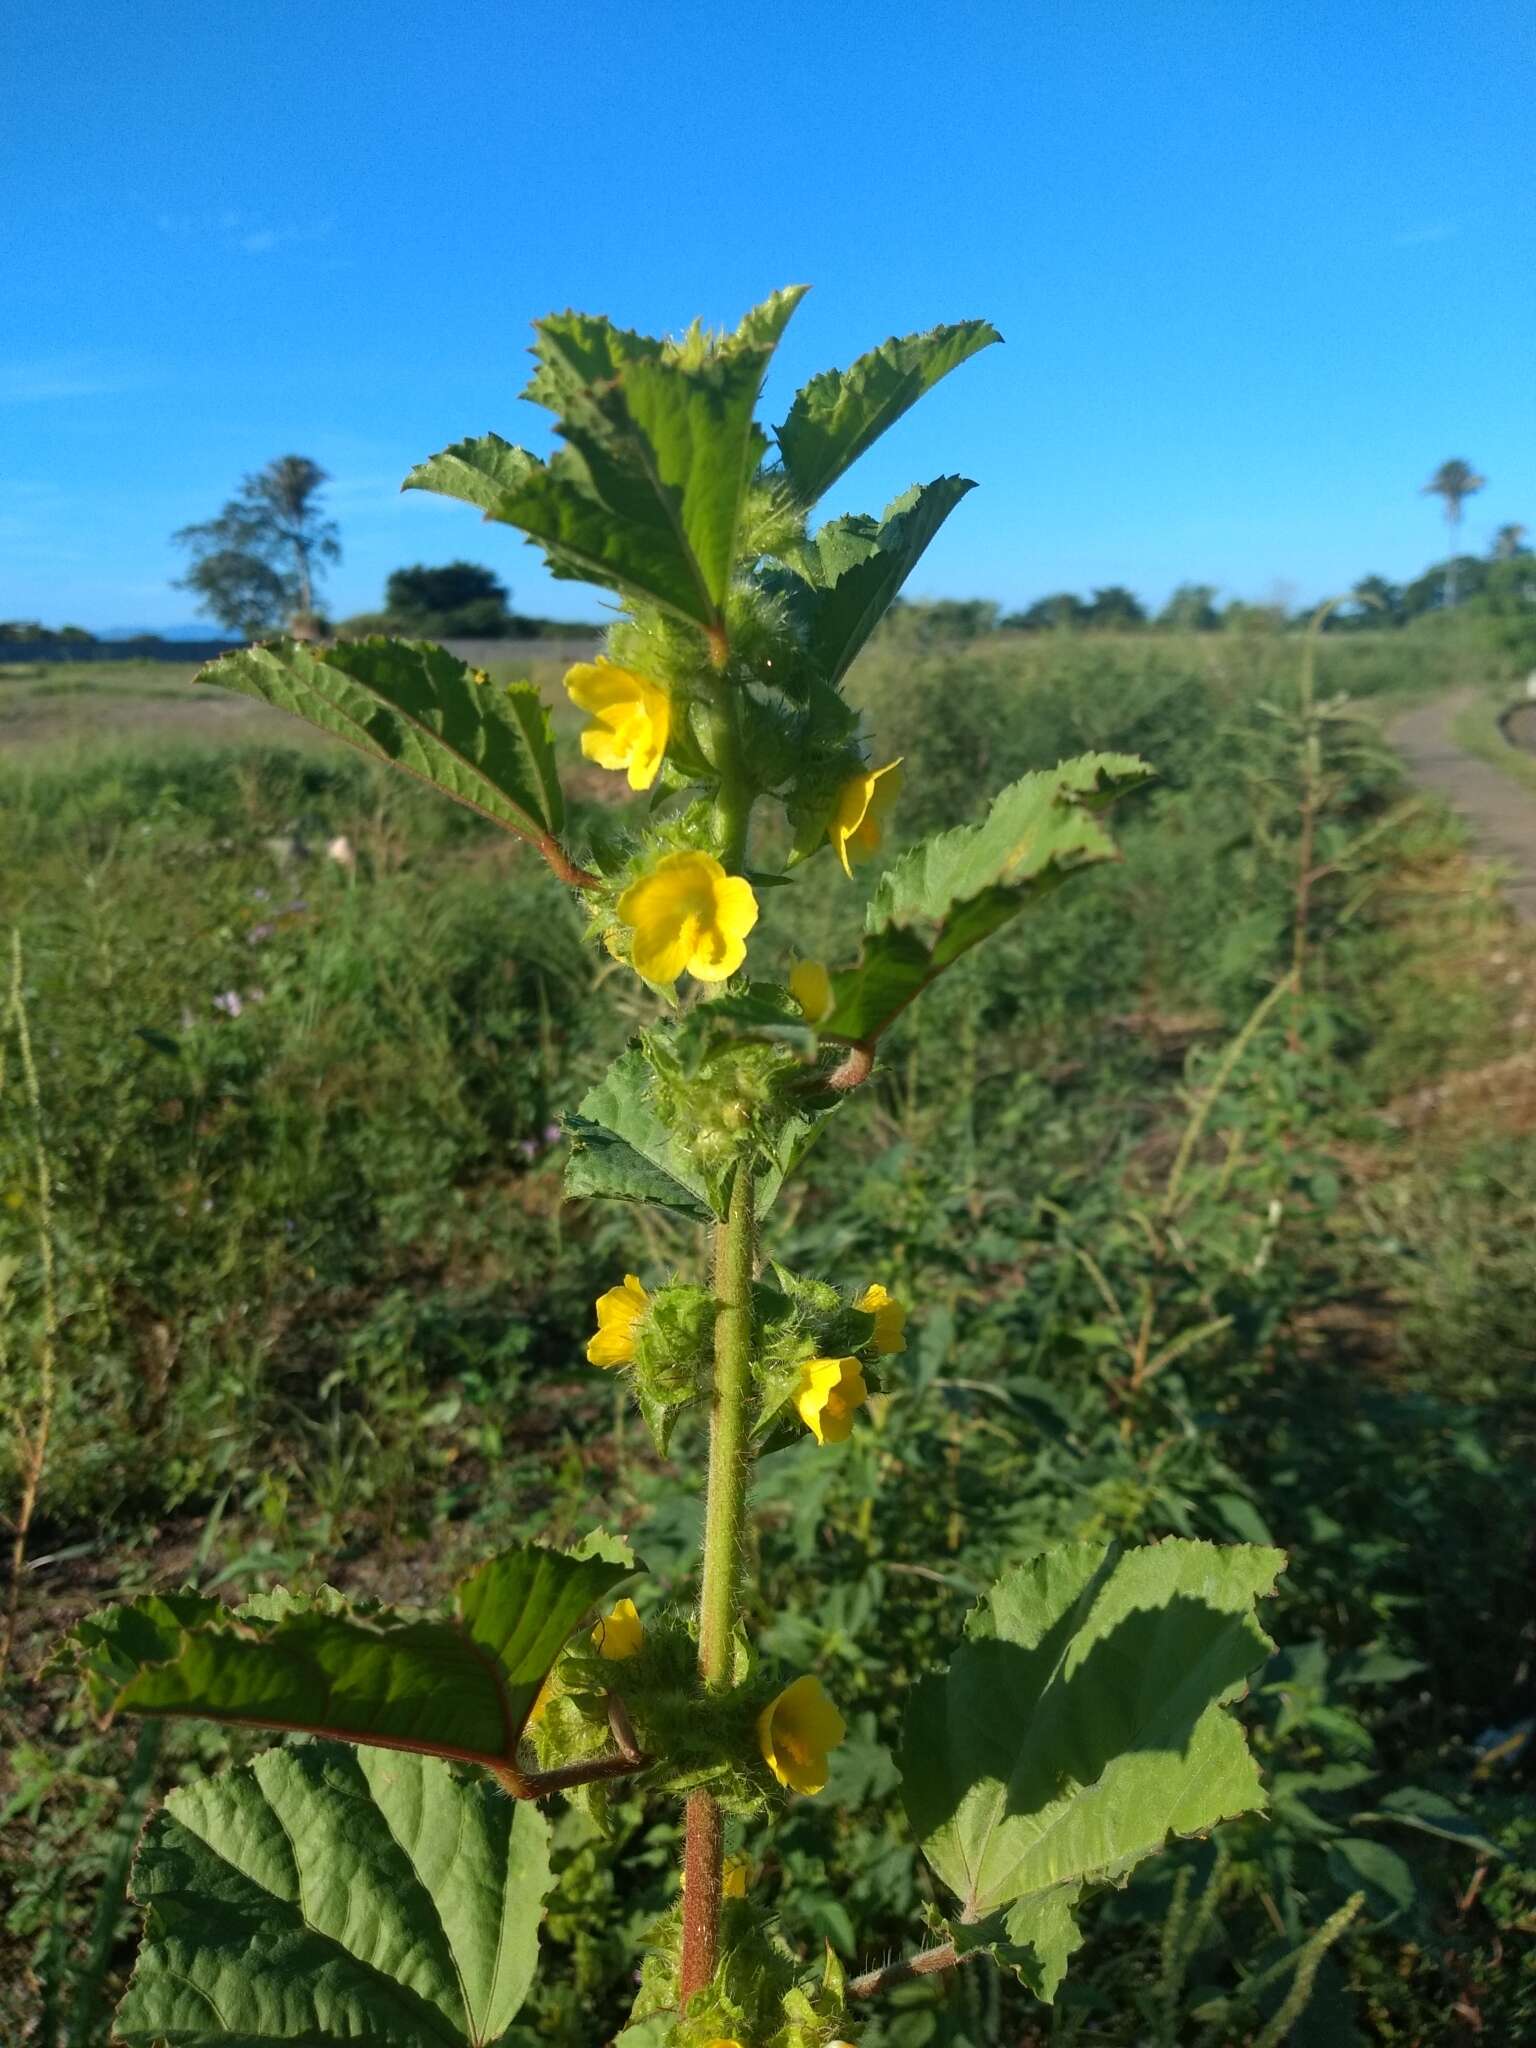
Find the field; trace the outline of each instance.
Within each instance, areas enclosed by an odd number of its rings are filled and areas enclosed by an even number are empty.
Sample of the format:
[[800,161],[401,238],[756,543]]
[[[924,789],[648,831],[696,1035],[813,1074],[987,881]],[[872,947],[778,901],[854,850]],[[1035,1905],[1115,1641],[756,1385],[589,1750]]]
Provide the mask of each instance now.
[[[1472,684],[1504,703],[1514,676],[1492,651],[1440,632],[1337,634],[1319,648],[1320,722],[1306,724],[1296,635],[1014,636],[950,645],[898,614],[856,668],[852,693],[908,776],[899,831],[933,831],[1027,769],[1092,748],[1143,754],[1158,776],[1117,818],[1124,860],[1055,894],[946,979],[910,1017],[774,1230],[777,1255],[857,1280],[880,1274],[914,1309],[904,1370],[848,1445],[778,1451],[760,1468],[755,1634],[767,1651],[826,1673],[852,1725],[826,1802],[800,1802],[774,1830],[758,1881],[797,1952],[861,1966],[905,1945],[928,1892],[892,1793],[896,1702],[1001,1563],[1063,1536],[1276,1541],[1291,1560],[1265,1624],[1280,1646],[1243,1707],[1273,1808],[1157,1858],[1092,1910],[1090,1939],[1052,2012],[979,1970],[905,1986],[861,2037],[870,2048],[996,2043],[1513,2042],[1536,2034],[1536,1830],[1529,1799],[1536,1254],[1536,955],[1448,814],[1409,789],[1382,731],[1392,711]],[[619,1525],[665,1589],[687,1582],[698,1545],[687,1426],[664,1463],[583,1357],[595,1297],[635,1257],[630,1223],[560,1198],[564,1115],[652,1008],[640,985],[587,945],[569,891],[475,818],[176,670],[0,671],[0,937],[17,936],[0,1074],[0,1290],[6,1406],[34,1414],[46,1356],[58,1387],[5,1696],[12,1746],[0,1787],[0,2035],[94,2048],[130,1958],[124,1853],[159,1790],[262,1745],[204,1725],[97,1730],[51,1652],[72,1620],[125,1588],[318,1586],[426,1602],[496,1541]],[[623,2023],[641,1932],[674,1895],[675,1829],[618,1802],[606,1836],[573,1807],[559,1823],[544,1969],[514,2040],[587,2048]],[[828,949],[849,920],[850,886],[822,861],[799,901]],[[697,1233],[652,1223],[651,1264],[697,1270]],[[1357,1892],[1356,1913],[1321,1957],[1307,1942]],[[606,779],[576,770],[577,799],[595,805]]]

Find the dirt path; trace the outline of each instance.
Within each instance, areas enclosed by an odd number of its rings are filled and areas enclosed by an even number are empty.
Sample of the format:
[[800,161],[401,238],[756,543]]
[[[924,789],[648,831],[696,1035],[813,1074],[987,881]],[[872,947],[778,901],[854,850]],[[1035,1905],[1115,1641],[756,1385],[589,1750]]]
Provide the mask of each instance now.
[[1451,739],[1451,724],[1471,698],[1463,694],[1441,699],[1404,714],[1388,726],[1388,737],[1402,756],[1411,780],[1447,801],[1469,826],[1476,851],[1505,870],[1507,898],[1523,922],[1536,923],[1536,795],[1486,762],[1462,752]]

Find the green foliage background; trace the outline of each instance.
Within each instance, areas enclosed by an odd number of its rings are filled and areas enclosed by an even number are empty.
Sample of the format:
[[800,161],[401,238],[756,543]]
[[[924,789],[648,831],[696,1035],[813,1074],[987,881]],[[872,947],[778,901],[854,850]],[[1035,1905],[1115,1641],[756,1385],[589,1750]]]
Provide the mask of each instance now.
[[[1292,1559],[1265,1624],[1281,1644],[1246,1710],[1277,1818],[1178,1849],[1101,1904],[1054,2014],[978,1972],[903,1988],[864,2039],[897,2047],[1006,2041],[1243,2041],[1279,2016],[1308,1937],[1356,1889],[1366,1910],[1318,1968],[1297,2040],[1458,2041],[1468,2005],[1497,2040],[1536,2024],[1536,1986],[1516,1950],[1536,1911],[1536,1856],[1517,1729],[1532,1499],[1528,1334],[1536,1306],[1536,1150],[1527,1124],[1416,1127],[1412,1104],[1517,1051],[1532,970],[1494,907],[1448,891],[1461,854],[1442,817],[1403,805],[1397,769],[1368,722],[1333,724],[1312,979],[1303,1007],[1275,1006],[1232,1063],[1222,1057],[1290,959],[1296,833],[1295,642],[1229,636],[925,644],[899,614],[852,676],[888,750],[914,762],[898,821],[912,835],[955,821],[1016,776],[1086,749],[1145,755],[1160,779],[1116,817],[1125,859],[997,935],[898,1026],[886,1075],[843,1115],[810,1187],[782,1209],[777,1249],[790,1264],[884,1282],[915,1306],[910,1348],[867,1429],[839,1450],[777,1452],[761,1469],[757,1631],[768,1653],[823,1671],[852,1724],[827,1800],[791,1810],[757,1880],[803,1954],[828,1941],[852,1968],[899,1944],[929,1896],[895,1794],[893,1702],[951,1649],[970,1601],[1001,1566],[1045,1541],[1182,1534],[1283,1545]],[[206,1591],[284,1579],[420,1599],[496,1541],[621,1522],[666,1588],[692,1569],[698,1513],[581,1359],[594,1293],[634,1260],[627,1216],[558,1208],[558,1124],[622,1042],[633,985],[593,964],[564,891],[499,833],[349,756],[266,745],[25,755],[6,765],[0,813],[0,921],[21,925],[59,1204],[64,1398],[37,1534],[21,1668],[107,1586],[177,1583],[217,1510],[200,1575]],[[128,1735],[97,1736],[51,1678],[12,1688],[4,1831],[11,2025],[80,2003],[108,1820],[136,1784]],[[674,1843],[622,1809],[611,1841],[573,1809],[555,1822],[555,1890],[525,2038],[584,2048],[630,2004],[638,1932],[671,1898]],[[1418,631],[1328,641],[1319,683],[1383,701],[1455,679],[1466,653]],[[24,1130],[0,1128],[0,1240],[17,1328],[38,1314]],[[177,1729],[142,1767],[161,1786],[251,1745],[211,1729]],[[826,862],[796,901],[796,943],[848,930],[850,888]],[[695,1256],[695,1226],[647,1220],[656,1272]]]

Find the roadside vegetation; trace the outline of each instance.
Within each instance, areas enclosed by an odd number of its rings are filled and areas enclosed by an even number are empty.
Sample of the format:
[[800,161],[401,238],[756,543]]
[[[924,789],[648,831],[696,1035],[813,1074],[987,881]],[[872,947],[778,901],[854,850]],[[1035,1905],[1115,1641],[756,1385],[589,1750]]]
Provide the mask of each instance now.
[[[1379,731],[1386,708],[1473,681],[1510,685],[1524,648],[1467,609],[1400,630],[1328,632],[1307,690],[1302,640],[1275,631],[968,636],[919,606],[899,611],[855,671],[851,691],[910,774],[889,846],[969,814],[1015,776],[1089,749],[1144,756],[1158,779],[1116,814],[1124,861],[997,936],[915,1009],[779,1231],[791,1265],[882,1275],[915,1310],[901,1370],[847,1445],[778,1451],[761,1466],[755,1635],[772,1655],[826,1673],[850,1724],[826,1805],[792,1808],[756,1878],[798,1954],[862,1967],[904,1939],[928,1892],[893,1791],[894,1703],[1002,1564],[1056,1539],[1188,1536],[1283,1545],[1291,1560],[1266,1624],[1281,1646],[1244,1708],[1273,1809],[1161,1856],[1093,1911],[1089,1943],[1052,2012],[979,1972],[902,1986],[861,2038],[869,2044],[1519,2041],[1536,2028],[1536,1828],[1530,1804],[1536,1195],[1536,961],[1441,810],[1409,792]],[[282,1584],[424,1600],[489,1545],[605,1519],[672,1589],[695,1567],[699,1513],[586,1360],[593,1273],[623,1266],[626,1221],[559,1201],[564,1114],[653,1007],[641,988],[583,946],[580,913],[544,868],[471,817],[265,718],[156,727],[184,679],[56,669],[0,687],[0,743],[29,701],[38,741],[0,754],[0,1079],[0,1400],[18,1418],[0,1494],[24,1541],[0,1797],[0,2032],[55,2048],[99,2043],[129,1955],[125,1855],[156,1792],[258,1745],[210,1726],[96,1731],[50,1654],[68,1624],[111,1593],[192,1583],[224,1594]],[[673,1898],[673,1830],[616,1801],[609,1834],[573,1808],[558,1822],[546,1968],[515,2039],[586,2048],[623,2022],[640,1933]],[[40,722],[45,689],[120,698],[139,682],[146,733],[119,711],[111,745]],[[847,882],[818,874],[801,889],[797,923],[846,921]],[[652,1222],[656,1264],[695,1257],[692,1226]]]

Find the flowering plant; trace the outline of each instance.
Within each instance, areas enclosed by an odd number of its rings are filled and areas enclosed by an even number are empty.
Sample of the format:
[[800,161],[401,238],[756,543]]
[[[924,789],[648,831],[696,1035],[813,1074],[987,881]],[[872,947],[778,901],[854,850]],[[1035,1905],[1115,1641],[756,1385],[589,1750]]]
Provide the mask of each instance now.
[[795,959],[765,927],[763,901],[820,856],[847,876],[882,852],[906,770],[872,752],[843,686],[853,660],[970,482],[946,476],[906,492],[881,515],[812,520],[822,494],[927,390],[998,336],[980,320],[893,340],[805,386],[770,439],[755,418],[763,376],[802,292],[790,289],[756,307],[734,332],[657,341],[575,313],[538,323],[530,396],[554,411],[563,446],[546,462],[492,435],[456,444],[413,470],[406,485],[459,497],[540,544],[554,573],[609,586],[623,606],[603,657],[569,672],[585,756],[652,800],[572,841],[548,716],[529,685],[500,689],[438,647],[379,638],[324,647],[285,642],[224,656],[205,677],[296,712],[528,840],[585,905],[592,937],[654,992],[654,1016],[570,1117],[569,1195],[659,1206],[706,1228],[709,1254],[697,1275],[604,1275],[586,1357],[624,1378],[664,1456],[684,1413],[708,1417],[704,1545],[696,1602],[656,1600],[623,1540],[596,1533],[572,1554],[527,1544],[482,1564],[439,1615],[276,1592],[232,1609],[190,1594],[153,1596],[94,1615],[75,1632],[86,1681],[100,1711],[208,1716],[316,1737],[171,1795],[138,1856],[146,1940],[117,2024],[127,2043],[491,2042],[506,2035],[532,1978],[549,1855],[541,1799],[582,1798],[600,1821],[613,1780],[685,1805],[678,1903],[651,1932],[629,2048],[820,2048],[856,2037],[863,2003],[899,1979],[987,1955],[1049,1999],[1079,1938],[1073,1908],[1164,1843],[1261,1803],[1257,1772],[1229,1706],[1268,1647],[1253,1614],[1284,1560],[1270,1549],[1172,1541],[1123,1555],[1089,1542],[1019,1560],[980,1602],[949,1665],[914,1688],[899,1760],[909,1825],[953,1905],[911,1959],[855,1978],[805,1965],[756,1906],[726,1829],[832,1785],[845,1721],[817,1674],[766,1669],[743,1621],[751,1466],[785,1444],[834,1458],[904,1354],[907,1308],[874,1276],[843,1286],[762,1259],[763,1224],[781,1185],[873,1070],[885,1032],[936,977],[1048,891],[1114,853],[1102,812],[1148,772],[1130,757],[1090,755],[1024,776],[974,820],[909,847],[885,867],[836,960]]

